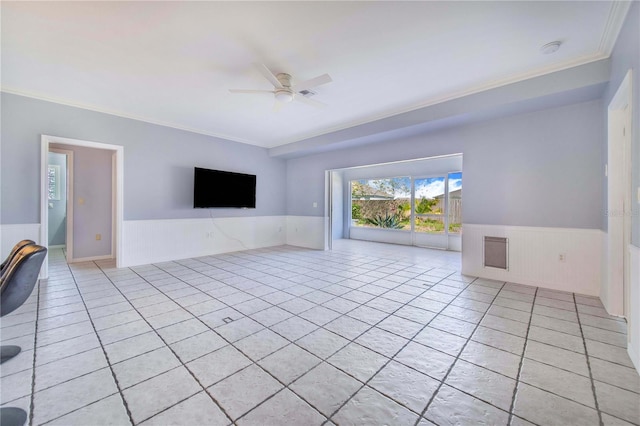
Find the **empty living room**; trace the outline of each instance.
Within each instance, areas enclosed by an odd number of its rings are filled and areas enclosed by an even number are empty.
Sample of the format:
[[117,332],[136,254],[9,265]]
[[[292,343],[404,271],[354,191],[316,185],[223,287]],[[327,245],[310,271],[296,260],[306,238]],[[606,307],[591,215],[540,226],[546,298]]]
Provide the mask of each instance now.
[[63,1],[0,1],[0,344],[0,422],[2,426],[70,425],[286,426],[341,425],[448,426],[487,425],[640,426],[640,1],[262,1]]

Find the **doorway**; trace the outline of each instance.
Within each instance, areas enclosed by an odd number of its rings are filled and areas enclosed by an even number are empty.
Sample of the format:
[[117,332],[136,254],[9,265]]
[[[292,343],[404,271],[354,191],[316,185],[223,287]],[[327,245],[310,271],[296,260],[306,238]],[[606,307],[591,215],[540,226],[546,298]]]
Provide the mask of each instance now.
[[[91,201],[86,199],[86,195],[77,193],[73,184],[68,185],[67,200],[66,236],[67,262],[96,260],[107,258],[115,258],[117,268],[122,264],[123,185],[123,146],[43,135],[41,139],[41,204],[40,237],[41,244],[51,248],[50,235],[49,229],[50,223],[50,196],[56,197],[56,193],[50,194],[50,190],[55,191],[55,185],[50,185],[49,172],[49,156],[51,149],[50,144],[61,145],[68,151],[95,151],[105,158],[104,166],[107,171],[105,175],[106,187],[102,189],[90,187],[83,190],[91,197],[95,194],[102,195],[106,192],[106,197],[100,197],[101,200],[108,200],[108,209],[104,206],[97,206],[97,211],[105,211],[108,233],[104,242],[102,232],[94,233],[93,221],[95,215],[90,212],[88,208]],[[91,226],[82,230],[85,234],[91,233],[91,238],[104,245],[108,245],[108,255],[102,255],[82,254],[87,252],[78,243],[79,234],[72,231],[78,221],[78,210],[79,206],[89,212],[85,215],[91,222]],[[48,278],[48,257],[44,262],[40,278]],[[78,179],[79,168],[76,166],[72,176],[67,171],[67,181],[72,182],[74,175]],[[69,165],[75,163],[66,158]],[[62,185],[59,181],[60,192],[62,193]],[[93,164],[84,164],[90,168]],[[74,160],[79,160],[77,154]]]

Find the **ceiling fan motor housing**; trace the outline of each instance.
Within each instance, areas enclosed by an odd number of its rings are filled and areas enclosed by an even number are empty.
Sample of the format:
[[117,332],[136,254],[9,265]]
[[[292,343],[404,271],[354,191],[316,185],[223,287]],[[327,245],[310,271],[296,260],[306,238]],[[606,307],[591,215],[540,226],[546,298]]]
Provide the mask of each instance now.
[[282,102],[287,103],[292,101],[294,97],[294,93],[291,87],[291,75],[284,73],[280,73],[275,76],[283,87],[275,89],[275,97],[278,101]]

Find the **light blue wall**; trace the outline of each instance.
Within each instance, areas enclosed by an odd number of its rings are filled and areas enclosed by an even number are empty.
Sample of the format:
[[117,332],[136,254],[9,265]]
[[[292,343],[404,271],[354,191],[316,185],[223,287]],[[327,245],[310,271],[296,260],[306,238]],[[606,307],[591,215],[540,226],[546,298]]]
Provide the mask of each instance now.
[[[632,90],[633,114],[631,135],[632,141],[632,176],[633,188],[632,193],[635,197],[637,189],[640,185],[640,2],[634,1],[630,9],[611,56],[611,76],[609,86],[604,97],[604,103],[605,107],[603,113],[606,121],[607,108],[629,69],[633,70]],[[636,200],[633,201],[633,209],[635,213],[632,217],[632,243],[640,247],[640,210]],[[603,149],[603,163],[607,161],[607,146],[605,142]],[[603,217],[602,229],[607,230],[607,216]],[[606,179],[601,181],[604,188],[604,197],[606,197]]]
[[57,165],[60,169],[60,174],[58,177],[58,183],[60,190],[60,198],[56,200],[49,200],[48,225],[48,235],[49,245],[66,245],[67,194],[66,190],[67,178],[67,158],[65,154],[55,153],[49,152],[49,165]]
[[[43,134],[124,146],[124,220],[208,217],[211,212],[215,216],[255,216],[284,214],[286,205],[285,176],[286,170],[284,160],[269,157],[266,149],[119,117],[10,94],[2,93],[1,200],[0,216],[3,224],[39,223],[40,171],[40,135]],[[193,166],[257,174],[257,209],[193,209]]]
[[[293,215],[319,216],[323,213],[324,170],[459,153],[463,154],[465,183],[463,219],[465,223],[551,227],[600,228],[604,212],[601,178],[603,118],[602,101],[586,102],[478,123],[393,141],[288,160],[287,165],[287,213]],[[317,208],[312,207],[314,200],[319,203]]]

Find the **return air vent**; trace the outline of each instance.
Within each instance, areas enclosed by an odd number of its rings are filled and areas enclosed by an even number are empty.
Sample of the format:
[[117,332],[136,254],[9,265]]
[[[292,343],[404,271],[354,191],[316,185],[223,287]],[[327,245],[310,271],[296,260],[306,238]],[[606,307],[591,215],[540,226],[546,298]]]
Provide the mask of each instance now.
[[313,96],[317,94],[317,93],[311,90],[306,89],[298,92],[299,94],[303,95],[303,96],[308,98]]
[[498,237],[484,236],[484,266],[508,270],[508,239],[503,237]]

